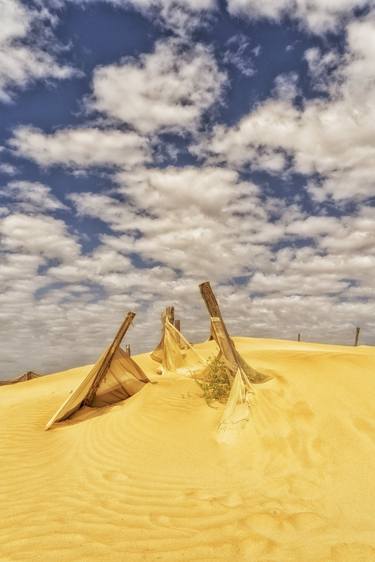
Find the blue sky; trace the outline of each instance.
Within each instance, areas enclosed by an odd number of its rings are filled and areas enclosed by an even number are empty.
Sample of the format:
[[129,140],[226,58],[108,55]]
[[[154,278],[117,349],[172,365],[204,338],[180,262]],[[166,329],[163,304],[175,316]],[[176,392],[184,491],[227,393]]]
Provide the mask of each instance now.
[[299,331],[307,340],[352,343],[355,326],[362,326],[362,343],[375,344],[374,274],[375,80],[375,3],[363,0],[266,0],[261,3],[254,0],[137,0],[22,2],[18,0],[0,0],[0,376],[8,377],[30,369],[46,373],[94,360],[129,307],[137,312],[137,322],[129,338],[134,350],[149,350],[158,340],[161,307],[175,303],[187,336],[196,341],[206,336],[208,325],[197,287],[199,282],[210,278],[217,290],[233,334],[294,339]]

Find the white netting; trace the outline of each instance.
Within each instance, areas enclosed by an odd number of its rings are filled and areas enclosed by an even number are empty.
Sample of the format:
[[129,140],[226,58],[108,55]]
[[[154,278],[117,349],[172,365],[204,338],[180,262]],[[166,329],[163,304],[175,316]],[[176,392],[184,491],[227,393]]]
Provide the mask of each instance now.
[[150,356],[155,360],[161,363],[161,372],[164,374],[179,373],[177,374],[189,375],[196,370],[201,368],[206,364],[205,360],[180,332],[175,327],[166,316],[164,326],[164,333],[161,343]]
[[242,369],[238,368],[232,384],[231,390],[221,419],[218,427],[217,434],[218,441],[223,442],[227,442],[231,441],[236,433],[245,426],[251,415],[251,405],[254,398],[254,391],[252,385],[245,374]]

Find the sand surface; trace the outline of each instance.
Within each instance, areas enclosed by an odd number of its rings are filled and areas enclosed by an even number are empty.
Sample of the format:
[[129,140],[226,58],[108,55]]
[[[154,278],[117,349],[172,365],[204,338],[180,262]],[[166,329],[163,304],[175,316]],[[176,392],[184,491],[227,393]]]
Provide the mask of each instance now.
[[[189,378],[173,377],[162,379],[155,374],[155,364],[145,355],[135,357],[157,384],[150,384],[131,399],[111,407],[85,411],[74,419],[46,432],[43,427],[61,403],[89,370],[88,366],[0,388],[0,561],[80,562],[148,562],[213,561],[238,562],[373,562],[375,558],[375,349],[363,346],[356,348],[270,340],[234,338],[239,351],[257,369],[274,375],[273,380],[257,387],[252,420],[231,444],[218,444],[214,434],[223,409],[208,407],[197,384]],[[214,342],[197,345],[203,356],[214,355]]]

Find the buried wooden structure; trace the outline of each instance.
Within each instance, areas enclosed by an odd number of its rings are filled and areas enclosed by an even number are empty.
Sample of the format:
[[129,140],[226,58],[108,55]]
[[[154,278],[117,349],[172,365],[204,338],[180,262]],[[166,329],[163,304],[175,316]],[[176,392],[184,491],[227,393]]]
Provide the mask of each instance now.
[[14,379],[8,380],[0,380],[0,386],[5,385],[15,384],[17,383],[24,382],[37,378],[39,378],[44,375],[38,374],[32,371],[29,371]]
[[101,407],[125,400],[139,391],[149,380],[141,368],[131,359],[130,355],[122,350],[120,345],[134,318],[136,313],[129,312],[120,327],[110,345],[99,358],[87,375],[73,392],[64,402],[47,424],[46,429],[50,428],[53,424],[67,419],[84,406],[95,407]]
[[243,372],[251,383],[258,384],[268,381],[271,377],[261,373],[252,368],[241,356],[235,347],[234,343],[229,334],[223,319],[218,302],[208,281],[199,285],[201,295],[207,307],[210,316],[211,324],[211,333],[219,348],[222,357],[227,366],[229,378],[233,380],[238,371]]
[[205,362],[198,352],[183,335],[180,330],[181,323],[179,319],[175,319],[175,311],[173,306],[169,306],[164,311],[161,318],[162,322],[162,332],[161,339],[159,343],[150,355],[152,359],[161,365],[157,372],[159,374],[172,374],[187,375],[198,369],[202,370],[202,366]]
[[[205,282],[199,285],[202,297],[207,307],[211,321],[211,332],[215,341],[219,348],[217,359],[223,362],[226,368],[227,377],[230,384],[230,390],[217,431],[217,437],[219,441],[226,441],[233,432],[242,427],[250,420],[252,401],[255,394],[254,385],[268,381],[271,377],[258,372],[249,365],[238,352],[228,332],[221,313],[219,305],[209,282]],[[209,366],[201,375],[202,382],[211,375],[213,368]]]

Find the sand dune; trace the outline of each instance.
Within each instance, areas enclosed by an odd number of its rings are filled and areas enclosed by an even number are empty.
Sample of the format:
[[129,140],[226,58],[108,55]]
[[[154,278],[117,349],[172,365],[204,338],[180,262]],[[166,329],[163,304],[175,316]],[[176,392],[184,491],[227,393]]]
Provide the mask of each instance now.
[[[363,346],[355,348],[270,340],[234,338],[239,351],[255,368],[273,375],[273,380],[257,387],[252,419],[230,444],[219,444],[214,436],[223,408],[208,407],[197,384],[188,377],[157,377],[157,365],[145,354],[135,358],[156,384],[149,384],[129,400],[107,408],[83,410],[78,416],[45,432],[44,425],[69,393],[89,371],[88,366],[0,388],[0,500],[1,504],[0,561],[80,562],[97,561],[151,562],[210,561],[285,562],[369,562],[375,560],[375,426],[374,421],[375,349]],[[196,347],[206,357],[214,354],[215,343],[209,341]]]

